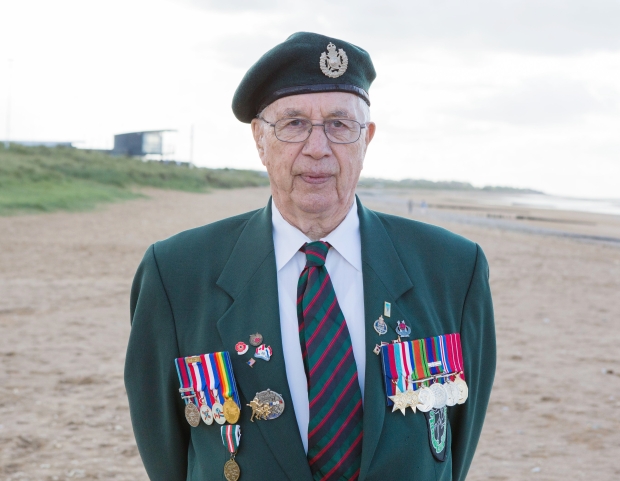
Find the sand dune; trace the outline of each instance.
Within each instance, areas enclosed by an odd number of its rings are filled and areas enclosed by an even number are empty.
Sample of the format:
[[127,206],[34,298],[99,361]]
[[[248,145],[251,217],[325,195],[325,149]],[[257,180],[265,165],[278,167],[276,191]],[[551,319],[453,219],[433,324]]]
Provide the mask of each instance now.
[[[126,341],[129,332],[128,309],[130,282],[147,245],[184,229],[265,205],[269,194],[266,188],[196,194],[161,191],[148,191],[151,198],[104,206],[93,212],[0,217],[0,480],[110,479],[121,480],[146,479],[132,435],[122,377]],[[426,202],[455,207],[414,209],[411,216],[447,227],[480,243],[489,258],[496,313],[499,351],[497,379],[482,439],[468,479],[484,480],[620,479],[620,355],[620,247],[614,243],[563,237],[543,229],[594,236],[620,237],[620,217],[560,212],[552,213],[569,222],[559,223],[515,218],[523,207],[503,207],[506,218],[487,216],[499,211],[485,199],[465,199],[450,193],[427,193]],[[408,216],[406,201],[420,193],[361,192],[367,207]],[[456,208],[486,205],[486,210]],[[536,210],[534,217],[551,214]]]

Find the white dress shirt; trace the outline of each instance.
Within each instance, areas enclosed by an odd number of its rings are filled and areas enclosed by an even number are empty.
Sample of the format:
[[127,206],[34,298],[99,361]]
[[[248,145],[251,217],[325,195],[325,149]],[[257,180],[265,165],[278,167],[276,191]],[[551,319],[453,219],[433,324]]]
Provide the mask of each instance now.
[[[298,330],[298,324],[296,302],[298,281],[306,262],[306,255],[298,250],[303,244],[312,241],[306,235],[286,221],[272,201],[272,213],[273,235],[277,272],[280,322],[287,378],[303,444],[307,454],[308,445],[309,401]],[[346,217],[338,227],[322,240],[331,244],[326,260],[325,266],[331,278],[339,305],[344,315],[351,338],[353,354],[356,362],[359,382],[363,401],[365,369],[365,331],[361,244],[357,204],[355,201]]]

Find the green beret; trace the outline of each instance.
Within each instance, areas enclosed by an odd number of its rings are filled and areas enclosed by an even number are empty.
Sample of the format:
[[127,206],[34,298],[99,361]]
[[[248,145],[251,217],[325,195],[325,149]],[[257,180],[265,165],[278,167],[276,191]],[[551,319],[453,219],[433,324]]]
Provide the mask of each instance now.
[[299,32],[290,36],[287,40],[268,51],[245,74],[233,97],[232,107],[234,114],[241,122],[250,123],[261,110],[279,98],[293,95],[322,92],[348,92],[359,96],[370,106],[368,90],[376,75],[370,56],[365,50],[350,43],[335,38],[307,32]]

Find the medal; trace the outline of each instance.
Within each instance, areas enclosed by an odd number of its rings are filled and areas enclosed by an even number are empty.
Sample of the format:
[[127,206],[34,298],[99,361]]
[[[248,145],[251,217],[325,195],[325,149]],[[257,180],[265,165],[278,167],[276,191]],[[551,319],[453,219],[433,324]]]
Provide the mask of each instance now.
[[239,420],[240,414],[240,410],[237,404],[230,398],[227,398],[223,406],[224,416],[227,422],[231,424],[235,424]]
[[210,408],[206,403],[201,406],[200,411],[200,415],[204,423],[208,425],[212,425],[214,420],[211,408]]
[[240,426],[236,425],[221,426],[221,436],[224,445],[230,454],[230,459],[224,464],[224,476],[227,481],[238,481],[240,477],[240,468],[235,459],[235,457],[239,447],[241,435]]
[[392,412],[396,411],[398,408],[404,416],[406,413],[406,409],[409,404],[409,398],[407,392],[401,392],[397,386],[396,391],[397,391],[396,395],[388,397],[394,402]]
[[411,389],[406,391],[407,401],[407,406],[411,408],[414,413],[416,413],[418,402],[419,404],[418,392]]
[[433,392],[427,387],[423,387],[418,390],[418,402],[417,409],[423,412],[427,412],[431,410],[435,401]]
[[222,405],[218,402],[215,402],[212,407],[212,411],[213,417],[215,421],[216,422],[221,425],[225,424],[226,420],[224,413],[224,409]]
[[248,345],[243,342],[239,342],[235,345],[235,349],[238,355],[242,355],[246,353],[248,351],[249,347]]
[[251,335],[250,336],[249,343],[253,346],[258,346],[262,344],[263,342],[263,337],[260,333],[256,333]]
[[431,385],[429,389],[432,391],[434,396],[433,409],[440,409],[445,407],[447,403],[446,404],[447,397],[447,393],[443,385],[437,382]]
[[272,420],[278,418],[283,413],[285,405],[284,401],[281,395],[268,389],[257,393],[254,399],[247,406],[252,407],[252,415],[250,420],[253,422],[255,418],[261,420]]
[[450,407],[455,405],[460,397],[460,393],[457,386],[453,382],[449,381],[444,385],[447,395],[446,401],[446,405]]
[[411,333],[411,329],[410,327],[406,325],[405,321],[404,320],[402,321],[397,321],[397,327],[395,330],[399,337],[409,337]]
[[388,327],[383,318],[383,316],[381,316],[374,322],[373,326],[375,330],[379,335],[383,335],[387,333],[388,329]]
[[185,417],[188,422],[192,427],[196,427],[199,425],[201,417],[200,413],[197,407],[193,402],[189,402],[185,408]]
[[460,373],[457,373],[456,376],[454,383],[457,387],[459,391],[459,398],[457,402],[458,404],[462,404],[467,400],[468,396],[468,387],[465,381],[460,377]]

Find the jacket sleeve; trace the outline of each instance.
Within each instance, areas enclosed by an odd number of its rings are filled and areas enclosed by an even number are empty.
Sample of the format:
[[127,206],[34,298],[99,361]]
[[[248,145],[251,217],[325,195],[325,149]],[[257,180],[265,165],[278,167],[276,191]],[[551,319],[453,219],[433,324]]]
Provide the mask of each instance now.
[[125,364],[125,384],[128,397],[132,424],[139,451],[147,472],[151,480],[180,481],[186,479],[188,458],[189,426],[183,415],[184,404],[178,392],[179,386],[174,361],[179,355],[173,312],[161,278],[153,245],[147,251],[137,271],[132,285],[130,309],[131,317],[131,328]]
[[476,260],[468,291],[464,301],[460,331],[466,380],[469,390],[468,400],[463,404],[450,410],[450,423],[452,431],[452,445],[453,481],[463,481],[470,467],[482,428],[494,379],[496,364],[496,345],[493,308],[489,284],[489,266],[482,250],[478,245]]

